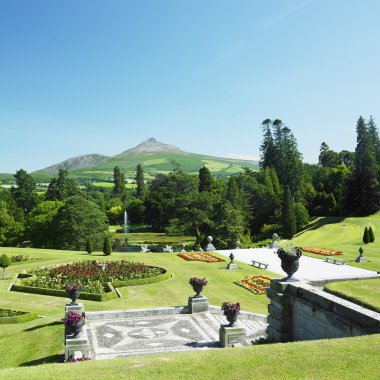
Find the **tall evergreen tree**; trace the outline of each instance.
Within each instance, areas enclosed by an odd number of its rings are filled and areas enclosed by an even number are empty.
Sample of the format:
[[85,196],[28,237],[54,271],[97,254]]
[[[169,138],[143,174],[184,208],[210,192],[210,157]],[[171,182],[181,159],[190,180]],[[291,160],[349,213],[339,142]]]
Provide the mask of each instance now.
[[291,193],[289,186],[285,186],[284,191],[282,209],[282,216],[283,236],[288,239],[292,239],[296,232],[296,219],[294,206],[294,202],[292,198]]
[[88,238],[86,242],[86,247],[85,249],[89,255],[90,254],[93,252],[93,243],[91,238]]
[[144,171],[143,168],[141,164],[138,164],[136,168],[136,176],[135,178],[137,186],[136,193],[137,197],[141,199],[145,198],[146,190],[144,175]]
[[[274,167],[278,176],[281,186],[289,186],[293,197],[294,197],[299,193],[303,183],[303,174],[302,155],[299,153],[296,140],[290,129],[284,125],[280,119],[273,120],[271,127],[269,126],[270,120],[268,119],[263,122],[264,128],[264,135],[263,142],[260,149],[263,153],[262,158],[260,163],[262,167]],[[270,128],[274,131],[272,133]]]
[[49,184],[48,188],[45,194],[45,200],[56,201],[61,201],[65,200],[69,197],[74,196],[80,194],[76,184],[74,180],[68,177],[70,173],[66,170],[61,168],[58,173],[58,178],[53,178]]
[[364,119],[360,116],[356,126],[357,134],[357,145],[355,151],[355,162],[352,176],[349,182],[348,186],[347,201],[346,199],[347,208],[358,213],[368,215],[378,210],[380,206],[380,190],[377,175],[377,165],[375,153],[374,143],[371,137]]
[[367,123],[368,127],[368,131],[370,138],[372,141],[374,149],[374,152],[376,159],[378,167],[379,169],[380,163],[380,144],[379,133],[373,117],[371,115]]
[[272,135],[271,128],[272,120],[267,119],[262,122],[263,141],[260,147],[260,150],[262,153],[260,161],[260,165],[262,168],[269,167],[273,167],[275,166],[274,162],[275,158],[275,148]]
[[115,166],[113,172],[114,172],[113,176],[114,182],[114,186],[112,191],[114,196],[124,201],[126,197],[126,194],[125,183],[126,185],[124,172],[117,166]]
[[26,212],[28,212],[35,207],[38,202],[38,197],[35,192],[36,186],[32,176],[22,169],[19,169],[14,176],[15,177],[16,187],[13,187],[11,190],[12,195],[16,202],[17,206]]
[[212,189],[213,181],[213,177],[210,171],[207,167],[203,166],[199,171],[199,192],[203,192],[205,191],[210,192]]

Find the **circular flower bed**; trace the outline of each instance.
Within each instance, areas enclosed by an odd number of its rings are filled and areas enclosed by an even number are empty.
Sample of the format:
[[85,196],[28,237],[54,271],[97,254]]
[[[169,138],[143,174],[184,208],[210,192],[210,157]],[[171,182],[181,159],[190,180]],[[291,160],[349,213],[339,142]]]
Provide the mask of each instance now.
[[120,261],[112,261],[102,262],[103,266],[96,261],[82,261],[58,266],[41,268],[34,269],[31,273],[34,275],[31,279],[25,280],[23,284],[27,286],[54,289],[65,290],[65,286],[71,283],[75,283],[81,288],[82,292],[103,294],[107,291],[107,283],[115,281],[124,281],[145,279],[158,276],[163,273],[163,268],[148,266],[142,263],[135,263],[122,260]]

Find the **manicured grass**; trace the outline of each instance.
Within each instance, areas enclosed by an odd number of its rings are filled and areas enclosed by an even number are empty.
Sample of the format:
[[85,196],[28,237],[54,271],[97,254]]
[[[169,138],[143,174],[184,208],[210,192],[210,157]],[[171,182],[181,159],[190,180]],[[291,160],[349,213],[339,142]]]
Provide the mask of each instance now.
[[[175,244],[179,244],[183,243],[188,244],[194,244],[195,237],[191,236],[187,236],[167,235],[165,233],[147,232],[128,232],[128,244],[133,246],[134,245],[148,244],[153,245],[165,245],[170,243]],[[124,240],[126,234],[122,233],[115,233],[114,231],[113,236],[114,238],[118,238]],[[123,229],[123,226],[118,227]]]
[[[328,248],[344,252],[339,258],[347,260],[347,264],[371,270],[380,271],[380,212],[367,217],[350,217],[346,218],[340,217],[325,217],[315,218],[311,224],[303,231],[297,234],[293,241],[297,245],[314,248]],[[363,233],[366,226],[372,226],[375,234],[375,242],[365,245],[362,241]],[[362,246],[364,250],[364,255],[368,260],[368,262],[356,263],[355,260],[359,253],[358,249]],[[304,252],[304,254],[312,257],[323,258],[322,256]]]
[[380,312],[380,279],[370,279],[366,280],[349,281],[330,283],[325,286],[325,290],[346,299],[375,311]]
[[283,379],[287,380],[302,379],[366,379],[370,380],[380,378],[380,369],[378,361],[378,353],[380,349],[380,335],[367,336],[352,338],[265,345],[242,348],[216,349],[211,350],[185,353],[173,353],[139,356],[119,359],[92,361],[77,363],[49,364],[27,368],[17,368],[0,370],[0,376],[3,380],[24,379],[32,380],[81,379],[105,379],[109,380],[130,379],[163,379],[167,380],[188,379]]
[[[11,283],[20,283],[21,280],[15,278],[18,273],[29,270],[37,266],[46,266],[79,260],[106,260],[125,259],[165,268],[173,274],[172,278],[163,282],[145,285],[120,288],[123,297],[104,302],[82,300],[86,311],[111,310],[186,305],[188,298],[194,293],[188,282],[190,277],[194,276],[207,278],[209,282],[202,293],[208,298],[211,305],[221,305],[223,301],[241,302],[242,310],[265,314],[267,313],[268,298],[264,295],[257,296],[234,284],[234,282],[248,275],[261,274],[278,277],[270,272],[258,269],[243,263],[239,263],[241,269],[236,271],[227,271],[223,263],[186,262],[174,253],[114,253],[110,256],[106,257],[99,252],[88,255],[84,252],[0,247],[0,253],[17,254],[26,254],[31,257],[41,257],[43,261],[22,263],[18,265],[8,267],[6,273],[7,280],[0,281],[0,307],[28,311],[44,316],[42,319],[15,326],[11,325],[2,325],[0,337],[0,368],[22,365],[26,361],[43,360],[56,360],[56,355],[62,351],[63,343],[62,339],[63,329],[60,321],[63,315],[65,304],[70,300],[57,297],[8,291]],[[33,344],[38,347],[32,348]]]

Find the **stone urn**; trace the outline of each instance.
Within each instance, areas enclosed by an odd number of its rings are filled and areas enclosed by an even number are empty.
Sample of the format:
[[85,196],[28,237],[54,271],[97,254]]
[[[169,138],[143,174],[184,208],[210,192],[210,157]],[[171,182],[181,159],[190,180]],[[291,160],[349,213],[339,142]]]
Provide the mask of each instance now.
[[193,285],[192,286],[195,293],[196,293],[194,297],[197,298],[203,297],[200,294],[203,290],[204,285],[195,284]]
[[73,289],[69,291],[68,292],[69,298],[72,300],[71,305],[77,305],[77,304],[76,300],[78,299],[81,292],[81,290],[79,289]]
[[238,318],[238,316],[239,312],[235,313],[229,313],[225,312],[225,314],[226,318],[229,323],[227,326],[228,327],[233,327]]
[[78,322],[75,326],[69,325],[69,329],[72,335],[75,337],[77,336],[82,332],[84,324],[85,324],[85,320],[83,318],[82,320]]
[[302,248],[298,247],[294,247],[291,251],[288,252],[281,248],[277,251],[278,256],[281,260],[281,267],[283,270],[287,275],[286,277],[281,280],[282,281],[296,281],[293,277],[294,273],[298,272],[299,266],[299,260],[302,255]]

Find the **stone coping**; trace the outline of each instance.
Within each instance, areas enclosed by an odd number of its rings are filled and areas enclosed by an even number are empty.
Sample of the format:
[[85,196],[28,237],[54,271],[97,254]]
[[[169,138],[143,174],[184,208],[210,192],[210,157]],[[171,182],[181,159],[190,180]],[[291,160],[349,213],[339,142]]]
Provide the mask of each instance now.
[[[136,309],[120,310],[102,311],[86,312],[86,320],[90,321],[97,320],[103,320],[119,318],[144,317],[155,316],[160,316],[182,314],[190,314],[188,305],[182,306],[150,308]],[[267,315],[263,314],[253,313],[245,311],[240,311],[239,319],[252,320],[263,322],[263,323],[267,323]],[[209,313],[214,314],[223,315],[223,312],[220,307],[209,305]]]

